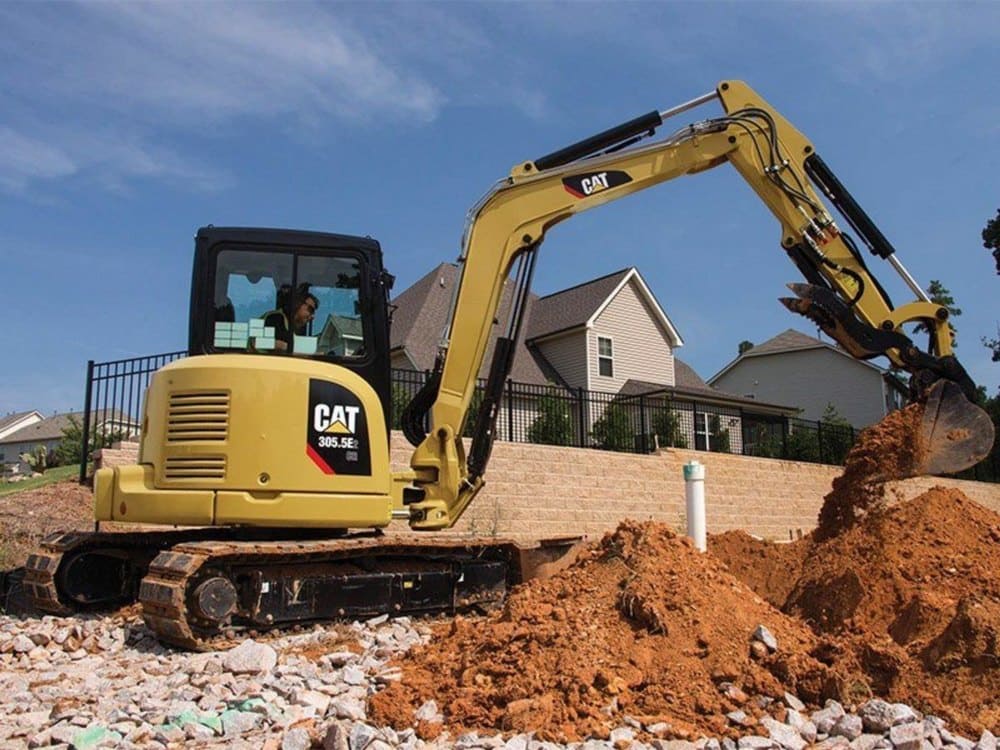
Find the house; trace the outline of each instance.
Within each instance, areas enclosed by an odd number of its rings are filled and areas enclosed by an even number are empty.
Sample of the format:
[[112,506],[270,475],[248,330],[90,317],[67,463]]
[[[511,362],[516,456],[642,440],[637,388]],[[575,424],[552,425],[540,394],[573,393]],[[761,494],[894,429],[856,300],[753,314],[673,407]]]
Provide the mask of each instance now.
[[[600,442],[593,433],[613,404],[626,413],[625,439],[648,448],[658,414],[667,408],[678,413],[682,443],[712,449],[712,436],[727,432],[730,451],[742,451],[744,407],[776,420],[796,413],[797,409],[726,394],[710,387],[673,353],[684,341],[634,266],[543,297],[529,295],[507,389],[496,428],[500,439],[528,439],[543,398],[556,399],[572,420],[573,441],[580,446]],[[390,337],[392,365],[397,370],[430,371],[444,330],[459,271],[456,265],[444,263],[392,300],[395,307]],[[478,377],[486,379],[500,327],[495,325]],[[511,290],[507,288],[496,320],[505,322],[511,303]]]
[[13,433],[23,428],[41,421],[44,419],[42,413],[36,410],[32,410],[18,413],[11,413],[0,418],[0,440]]
[[[41,445],[49,455],[54,452],[63,438],[65,432],[75,418],[78,424],[82,421],[82,414],[70,412],[40,419],[29,423],[12,432],[0,437],[0,463],[9,468],[10,473],[17,474],[30,473],[31,467],[20,457],[24,454],[34,453]],[[95,412],[91,414],[91,435],[119,439],[138,434],[139,426],[134,420],[113,410]]]
[[881,420],[887,413],[903,406],[906,388],[884,369],[872,363],[856,359],[838,346],[789,328],[782,333],[742,353],[708,380],[709,386],[756,399],[794,403],[802,408],[801,419],[820,421],[831,403],[840,416],[859,429]]

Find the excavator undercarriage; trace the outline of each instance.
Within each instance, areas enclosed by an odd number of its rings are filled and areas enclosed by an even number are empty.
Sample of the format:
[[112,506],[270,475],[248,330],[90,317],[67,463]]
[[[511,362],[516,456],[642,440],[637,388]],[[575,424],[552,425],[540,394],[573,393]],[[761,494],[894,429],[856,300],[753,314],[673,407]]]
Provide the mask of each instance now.
[[319,531],[290,534],[288,529],[228,529],[119,533],[63,533],[49,537],[28,561],[24,584],[35,607],[45,612],[62,615],[120,607],[138,601],[146,624],[160,640],[186,649],[203,650],[248,631],[263,631],[331,620],[370,617],[385,613],[397,615],[487,611],[501,604],[509,587],[527,578],[543,576],[571,561],[579,538],[553,539],[529,545],[509,539],[430,535],[345,534],[333,539]]

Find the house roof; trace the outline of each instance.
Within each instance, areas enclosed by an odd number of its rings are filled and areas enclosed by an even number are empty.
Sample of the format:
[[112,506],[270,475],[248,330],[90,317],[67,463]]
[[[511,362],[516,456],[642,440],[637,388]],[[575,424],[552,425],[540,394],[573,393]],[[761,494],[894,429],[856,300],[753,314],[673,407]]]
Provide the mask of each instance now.
[[668,336],[672,347],[682,346],[683,342],[675,328],[635,267],[630,267],[538,299],[534,304],[527,335],[528,340],[537,340],[565,331],[591,325],[624,285],[634,280],[652,309],[654,318],[662,325]]
[[826,349],[846,357],[859,364],[873,369],[881,373],[885,372],[884,368],[867,361],[857,359],[838,346],[831,344],[819,339],[792,329],[787,330],[748,350],[731,361],[709,379],[708,383],[713,383],[740,362],[746,359],[783,353],[819,349]]
[[731,404],[735,407],[751,406],[757,411],[775,411],[784,414],[794,415],[800,411],[797,407],[775,404],[724,392],[710,386],[686,363],[675,357],[674,361],[675,381],[676,385],[672,386],[631,379],[626,382],[618,392],[622,395],[634,396],[662,393],[684,397],[713,401],[717,403]]
[[[417,369],[428,370],[432,368],[447,320],[453,293],[458,279],[458,266],[448,263],[442,263],[394,299],[392,303],[395,307],[390,334],[390,346],[393,351],[404,351]],[[515,381],[532,384],[545,384],[557,377],[538,354],[525,345],[526,336],[538,297],[530,294],[526,304],[525,318],[515,351],[510,377]],[[494,326],[479,374],[480,379],[487,377],[496,341],[501,332],[501,326]],[[509,285],[505,289],[497,315],[497,320],[506,321],[511,306],[512,290]]]
[[[22,428],[0,439],[0,444],[30,443],[57,440],[63,437],[65,429],[70,426],[72,417],[82,422],[82,412],[71,412],[62,414],[57,414]],[[134,420],[116,410],[103,411],[99,410],[91,413],[93,424],[110,423],[118,423],[138,426]]]
[[4,416],[0,416],[0,433],[2,433],[5,429],[14,425],[18,422],[32,415],[37,415],[40,420],[44,418],[41,412],[34,410],[30,410],[22,412],[12,413]]

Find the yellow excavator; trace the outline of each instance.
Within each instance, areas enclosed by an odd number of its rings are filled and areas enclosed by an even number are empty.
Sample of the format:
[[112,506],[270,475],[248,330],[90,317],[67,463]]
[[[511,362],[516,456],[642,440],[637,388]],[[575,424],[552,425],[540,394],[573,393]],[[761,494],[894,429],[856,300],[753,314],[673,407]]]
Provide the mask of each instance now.
[[[455,535],[378,533],[397,518],[417,532],[452,527],[483,485],[504,381],[509,373],[538,249],[550,228],[576,214],[672,179],[730,163],[780,223],[780,245],[805,278],[783,304],[808,317],[857,359],[884,356],[911,375],[912,398],[927,402],[919,473],[956,472],[981,460],[993,446],[993,426],[985,413],[972,404],[976,388],[952,352],[947,309],[931,301],[897,258],[894,249],[802,134],[742,81],[724,81],[708,94],[664,111],[654,111],[548,155],[518,164],[471,208],[463,237],[460,276],[434,372],[401,416],[405,434],[415,446],[408,472],[390,470],[389,276],[378,243],[370,238],[275,229],[202,228],[196,238],[190,310],[189,356],[157,371],[146,392],[138,464],[98,470],[94,479],[95,520],[144,526],[132,532],[68,533],[54,536],[29,560],[25,583],[37,606],[55,614],[118,605],[139,598],[147,624],[165,641],[194,649],[242,629],[263,629],[345,616],[441,611],[490,606],[559,550]],[[867,250],[896,269],[916,299],[896,307],[870,271],[855,240],[833,220],[822,199],[833,204]],[[513,300],[504,332],[497,338],[485,392],[476,415],[469,408],[506,287]],[[655,135],[665,120],[717,100],[725,113],[687,125],[662,138]],[[920,322],[931,331],[926,352],[916,346],[903,328]],[[468,456],[462,439],[468,419],[475,419]]]

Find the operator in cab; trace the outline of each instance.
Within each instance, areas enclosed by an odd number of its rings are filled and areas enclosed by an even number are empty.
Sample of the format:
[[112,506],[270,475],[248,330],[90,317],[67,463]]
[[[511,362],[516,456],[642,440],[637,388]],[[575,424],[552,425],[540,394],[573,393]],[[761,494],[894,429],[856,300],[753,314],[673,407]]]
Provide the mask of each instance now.
[[319,306],[319,299],[309,291],[310,284],[304,283],[299,285],[291,295],[288,303],[266,314],[264,324],[275,329],[275,350],[287,352],[291,349],[294,335],[305,335],[308,323],[313,319]]

